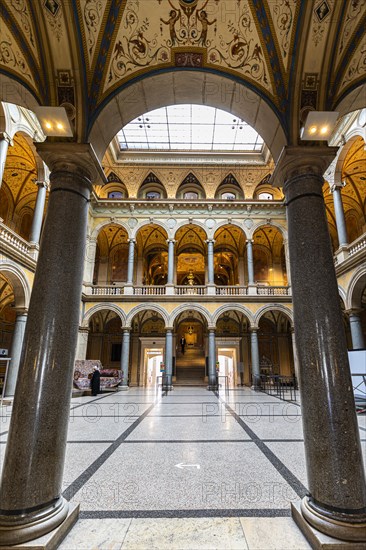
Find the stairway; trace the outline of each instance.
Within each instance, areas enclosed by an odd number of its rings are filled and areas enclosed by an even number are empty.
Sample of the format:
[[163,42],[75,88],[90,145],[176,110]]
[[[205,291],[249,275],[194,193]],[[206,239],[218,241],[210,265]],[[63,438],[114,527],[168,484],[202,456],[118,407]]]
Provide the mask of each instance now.
[[202,350],[195,348],[187,348],[184,354],[178,353],[176,359],[176,381],[173,385],[180,386],[205,386],[205,356]]

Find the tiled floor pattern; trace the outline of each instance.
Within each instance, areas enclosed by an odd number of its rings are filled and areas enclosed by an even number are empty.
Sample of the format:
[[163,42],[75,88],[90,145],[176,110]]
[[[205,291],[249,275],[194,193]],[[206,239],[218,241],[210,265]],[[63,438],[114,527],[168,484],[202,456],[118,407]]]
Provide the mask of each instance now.
[[[218,395],[201,388],[179,387],[163,397],[151,391],[134,388],[127,392],[105,393],[95,397],[79,397],[72,400],[64,481],[64,494],[68,499],[80,504],[80,519],[60,546],[60,550],[175,549],[220,549],[299,550],[310,547],[290,517],[290,502],[299,500],[306,491],[306,475],[300,405],[281,401],[274,397],[242,388]],[[11,410],[10,406],[0,408],[0,458],[2,463]],[[361,440],[366,441],[365,416],[359,418]]]

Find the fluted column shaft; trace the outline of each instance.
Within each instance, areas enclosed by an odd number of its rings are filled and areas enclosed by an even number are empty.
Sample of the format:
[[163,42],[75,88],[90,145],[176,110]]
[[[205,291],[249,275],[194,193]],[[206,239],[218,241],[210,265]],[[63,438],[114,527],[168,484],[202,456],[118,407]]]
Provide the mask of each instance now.
[[173,358],[173,329],[166,329],[165,346],[165,372],[167,380],[167,385],[170,386],[172,385]]
[[208,383],[210,388],[216,387],[216,348],[215,329],[209,329],[208,334],[208,339],[209,337],[208,344]]
[[260,368],[259,359],[258,331],[257,327],[250,328],[251,338],[251,358],[252,380],[252,387],[255,389],[259,387]]
[[208,250],[207,257],[208,275],[208,279],[207,284],[211,285],[214,284],[214,241],[212,240],[208,240],[207,242]]
[[359,315],[355,313],[349,313],[350,332],[351,330],[352,346],[353,350],[365,349],[365,341],[363,332],[362,327],[361,319]]
[[[91,149],[87,144],[65,144],[39,144],[53,164],[50,178],[51,188],[48,207],[30,302],[7,446],[5,456],[0,489],[0,539],[2,544],[15,544],[33,539],[56,528],[67,516],[69,505],[61,493],[76,345],[77,341],[88,209],[91,186],[89,172]],[[78,164],[77,151],[81,151],[82,161]],[[64,150],[64,156],[60,155],[60,149]]]
[[130,328],[123,330],[122,344],[121,363],[121,368],[123,376],[123,380],[122,381],[121,386],[128,386],[129,365],[130,349]]
[[8,368],[6,385],[4,389],[4,396],[9,397],[14,396],[18,374],[20,358],[21,356],[23,342],[25,329],[27,318],[27,314],[22,311],[17,312],[10,354],[11,359]]
[[337,230],[339,245],[339,247],[348,245],[348,240],[346,224],[343,205],[341,191],[341,187],[338,185],[333,185],[332,190],[333,200],[335,213]]
[[167,280],[167,284],[174,284],[174,247],[175,241],[171,239],[168,242],[168,269]]
[[33,217],[29,240],[32,243],[38,244],[40,239],[45,202],[46,198],[47,184],[42,181],[36,182],[38,189],[35,207]]
[[253,241],[251,240],[247,240],[247,258],[248,278],[248,283],[249,285],[253,285],[255,284],[254,277],[254,270],[253,249]]
[[127,279],[127,284],[132,285],[133,283],[134,260],[135,241],[134,239],[130,239],[129,242],[128,260]]
[[300,386],[306,459],[310,495],[303,500],[301,511],[306,521],[321,531],[338,539],[366,541],[366,488],[359,435],[340,302],[322,190],[323,182],[322,175],[336,153],[336,147],[286,147],[281,154],[274,177],[283,182],[287,206],[289,248],[291,265],[295,332],[299,362]]

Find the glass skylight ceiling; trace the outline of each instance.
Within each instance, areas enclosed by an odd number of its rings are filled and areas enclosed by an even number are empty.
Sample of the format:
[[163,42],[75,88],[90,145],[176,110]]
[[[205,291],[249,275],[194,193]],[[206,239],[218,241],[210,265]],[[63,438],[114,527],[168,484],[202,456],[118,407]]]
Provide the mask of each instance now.
[[253,128],[237,117],[227,112],[207,106],[195,105],[175,105],[157,109],[141,116],[128,123],[117,135],[121,150],[173,150],[226,152],[230,151],[261,152],[263,147],[263,140]]

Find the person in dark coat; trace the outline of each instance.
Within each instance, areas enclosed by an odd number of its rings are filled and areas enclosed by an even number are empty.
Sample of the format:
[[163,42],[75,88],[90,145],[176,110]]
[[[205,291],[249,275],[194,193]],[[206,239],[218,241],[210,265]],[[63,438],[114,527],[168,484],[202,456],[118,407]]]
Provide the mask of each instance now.
[[182,338],[180,339],[181,351],[183,355],[185,352],[185,350],[186,340],[184,336],[182,336]]
[[93,366],[93,372],[91,380],[91,387],[92,395],[95,396],[99,393],[100,393],[100,373],[99,369],[96,365],[94,368]]

